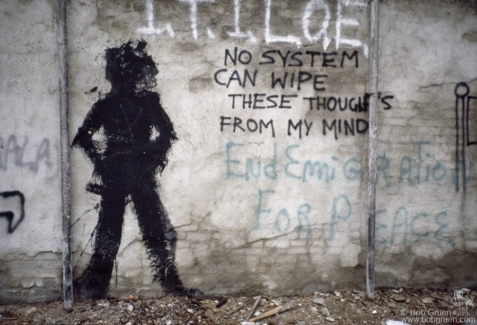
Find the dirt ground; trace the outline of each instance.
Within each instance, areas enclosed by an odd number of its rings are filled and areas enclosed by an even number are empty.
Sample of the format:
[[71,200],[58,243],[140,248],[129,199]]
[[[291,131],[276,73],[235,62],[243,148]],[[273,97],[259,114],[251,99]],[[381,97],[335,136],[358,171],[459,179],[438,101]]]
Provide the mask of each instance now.
[[[363,291],[340,291],[283,297],[271,297],[267,296],[257,297],[213,296],[189,297],[163,297],[156,299],[139,299],[134,293],[125,299],[117,299],[113,298],[91,302],[75,302],[73,310],[69,312],[64,310],[62,301],[39,304],[0,305],[0,324],[124,324],[128,325],[143,324],[163,324],[167,325],[190,324],[237,324],[251,325],[312,324],[379,324],[396,325],[405,323],[410,324],[477,324],[476,307],[473,303],[473,298],[477,293],[475,289],[462,289],[457,296],[455,290],[434,290],[426,289],[418,290],[386,289],[376,290],[375,300],[369,301]],[[266,311],[274,312],[280,309],[278,315],[266,317]],[[260,320],[252,319],[261,315],[265,317]],[[258,300],[256,311],[252,309]]]

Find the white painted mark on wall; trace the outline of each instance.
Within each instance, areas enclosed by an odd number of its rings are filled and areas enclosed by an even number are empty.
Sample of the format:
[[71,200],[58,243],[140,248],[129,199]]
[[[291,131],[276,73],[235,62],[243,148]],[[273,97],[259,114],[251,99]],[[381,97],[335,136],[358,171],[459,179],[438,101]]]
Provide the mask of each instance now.
[[138,28],[137,32],[141,34],[154,35],[159,35],[167,31],[171,39],[175,37],[174,31],[170,23],[166,23],[163,28],[156,28],[154,25],[155,21],[154,17],[154,13],[153,0],[146,0],[147,25],[147,27],[142,27]]
[[[330,16],[330,10],[328,5],[322,0],[312,0],[306,5],[303,16],[302,21],[302,26],[304,35],[308,40],[314,44],[318,41],[323,37],[323,49],[326,50],[328,46],[331,41],[327,34],[327,30],[329,25]],[[317,10],[324,10],[325,16],[320,30],[315,34],[311,36],[309,27],[310,23],[310,18],[312,13]]]
[[191,28],[193,36],[193,37],[196,41],[198,37],[197,24],[197,7],[198,3],[215,3],[215,0],[179,0],[179,2],[188,2],[190,5],[190,14]]
[[335,39],[336,49],[338,49],[341,44],[345,44],[349,45],[353,47],[363,47],[363,54],[368,58],[368,48],[366,44],[364,44],[360,41],[355,39],[351,39],[341,38],[341,32],[342,26],[353,26],[358,27],[360,24],[358,20],[349,18],[343,18],[342,15],[343,9],[343,5],[347,7],[366,7],[366,3],[362,2],[346,0],[338,0],[337,6],[336,29],[336,35]]
[[215,35],[212,30],[208,27],[206,29],[208,37],[208,38],[213,39],[215,39]]
[[271,0],[265,0],[265,40],[267,44],[281,42],[294,44],[298,47],[302,45],[300,38],[292,35],[282,36],[274,35],[270,34],[270,24]]
[[252,43],[256,43],[256,39],[251,31],[243,32],[241,31],[240,24],[240,22],[241,0],[234,0],[234,32],[227,32],[228,35],[232,37],[241,39],[248,38],[250,39]]

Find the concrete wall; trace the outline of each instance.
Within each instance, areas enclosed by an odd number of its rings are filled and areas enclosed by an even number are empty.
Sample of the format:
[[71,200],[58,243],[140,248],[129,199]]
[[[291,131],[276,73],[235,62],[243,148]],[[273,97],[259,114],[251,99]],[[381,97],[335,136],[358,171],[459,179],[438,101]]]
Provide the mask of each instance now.
[[56,7],[48,1],[3,1],[0,5],[0,23],[3,34],[0,47],[0,90],[1,121],[0,136],[0,172],[1,176],[0,195],[0,300],[13,301],[11,300],[42,299],[56,295],[61,285],[61,203],[59,149],[58,79],[56,33]]
[[[71,143],[90,115],[99,125],[89,127],[100,158],[107,158],[105,147],[118,135],[107,130],[114,119],[93,113],[92,107],[108,106],[115,94],[106,76],[108,58],[104,50],[117,48],[131,40],[146,40],[145,50],[158,67],[156,91],[178,139],[172,143],[164,170],[156,173],[156,189],[178,238],[167,243],[176,245],[174,260],[185,288],[197,288],[208,293],[252,293],[257,291],[286,294],[347,287],[362,288],[365,282],[367,196],[368,122],[366,86],[369,62],[369,6],[367,1],[197,1],[115,1],[85,0],[68,3],[68,46]],[[378,152],[376,276],[378,286],[465,286],[477,283],[475,275],[477,244],[476,198],[477,124],[477,37],[475,5],[462,1],[386,1],[380,2],[380,57],[378,111]],[[61,226],[56,31],[56,3],[45,1],[21,2],[1,2],[3,30],[8,30],[0,42],[2,87],[1,192],[19,191],[25,196],[25,217],[14,231],[7,234],[7,218],[1,218],[1,299],[11,299],[12,291],[22,299],[33,299],[44,291],[52,297],[61,291]],[[110,190],[122,191],[104,180],[105,176],[78,145],[71,150],[72,245],[75,277],[91,283],[85,271],[94,251],[101,252],[101,238],[122,216],[97,221],[105,191],[99,195],[86,190],[92,178]],[[108,292],[115,295],[136,291],[144,295],[161,295],[161,281],[153,281],[158,265],[153,253],[146,251],[138,208],[148,204],[120,193],[117,200],[127,202],[119,250],[115,260]],[[0,213],[19,208],[18,197],[2,197]],[[139,162],[117,173],[118,179],[128,179],[127,170],[140,166]],[[143,128],[155,133],[147,121]]]

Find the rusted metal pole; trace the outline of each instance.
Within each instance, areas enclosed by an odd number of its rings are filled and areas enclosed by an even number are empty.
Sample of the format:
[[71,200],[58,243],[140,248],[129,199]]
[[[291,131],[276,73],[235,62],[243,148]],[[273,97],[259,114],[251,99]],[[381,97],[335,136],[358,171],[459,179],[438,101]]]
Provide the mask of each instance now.
[[68,112],[68,76],[67,53],[66,3],[66,0],[58,0],[58,46],[59,68],[59,83],[60,125],[61,166],[62,213],[63,253],[63,288],[64,308],[70,311],[73,307],[73,294],[70,237],[71,220],[70,211],[70,182],[69,141]]
[[367,245],[366,290],[368,299],[374,299],[375,291],[375,230],[376,208],[377,150],[377,111],[378,89],[378,83],[379,35],[379,0],[371,0],[370,31],[370,63],[368,81],[369,105],[369,136],[368,159],[368,228]]

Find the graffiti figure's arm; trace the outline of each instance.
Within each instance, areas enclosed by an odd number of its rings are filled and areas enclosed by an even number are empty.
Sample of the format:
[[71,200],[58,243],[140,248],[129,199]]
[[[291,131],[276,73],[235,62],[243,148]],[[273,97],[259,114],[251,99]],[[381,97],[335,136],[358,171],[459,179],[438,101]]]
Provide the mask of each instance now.
[[100,130],[102,124],[102,120],[100,114],[99,115],[101,103],[97,102],[88,113],[82,125],[79,129],[72,143],[72,147],[82,147],[89,159],[95,164],[101,157],[101,149],[100,151],[101,144],[93,140],[93,135]]
[[155,151],[159,152],[158,158],[158,162],[162,170],[166,166],[167,162],[167,154],[171,147],[174,140],[177,140],[177,137],[173,128],[173,125],[169,117],[161,105],[159,95],[154,92],[155,112],[153,122],[153,127],[158,130],[159,136],[154,139],[151,144]]

